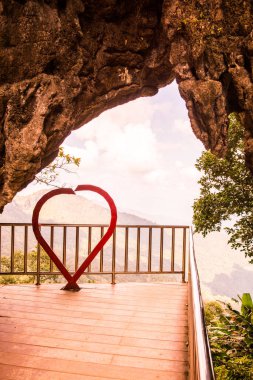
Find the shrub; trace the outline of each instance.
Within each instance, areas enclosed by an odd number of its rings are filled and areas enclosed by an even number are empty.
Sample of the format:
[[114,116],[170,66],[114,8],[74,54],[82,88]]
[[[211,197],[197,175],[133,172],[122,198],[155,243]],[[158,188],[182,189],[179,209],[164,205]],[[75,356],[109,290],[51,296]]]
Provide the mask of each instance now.
[[230,303],[212,302],[208,302],[205,306],[205,313],[210,342],[215,372],[218,380],[236,379],[253,379],[253,303],[250,294],[244,293],[242,297],[238,297],[239,301],[234,299],[235,302],[240,302],[241,306],[240,310],[236,310]]

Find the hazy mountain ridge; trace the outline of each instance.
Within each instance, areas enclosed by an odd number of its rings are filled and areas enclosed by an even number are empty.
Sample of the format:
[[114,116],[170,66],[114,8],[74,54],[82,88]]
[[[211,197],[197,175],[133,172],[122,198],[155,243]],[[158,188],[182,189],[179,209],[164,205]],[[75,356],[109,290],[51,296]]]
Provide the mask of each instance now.
[[[110,220],[110,211],[96,202],[79,195],[58,195],[46,202],[41,211],[41,217],[40,221],[46,223],[70,223],[85,224],[108,223]],[[0,216],[0,222],[5,223],[31,223],[33,209],[40,198],[50,190],[41,190],[29,195],[23,196],[16,196],[12,203],[8,204]],[[144,218],[125,212],[118,212],[117,224],[130,224],[153,225],[154,223]]]
[[244,253],[237,250],[233,250],[227,243],[228,237],[225,231],[211,233],[204,238],[200,235],[194,235],[195,250],[200,277],[203,291],[211,294],[224,295],[231,297],[235,297],[239,294],[246,292],[253,294],[253,265],[249,263],[248,258],[245,258]]

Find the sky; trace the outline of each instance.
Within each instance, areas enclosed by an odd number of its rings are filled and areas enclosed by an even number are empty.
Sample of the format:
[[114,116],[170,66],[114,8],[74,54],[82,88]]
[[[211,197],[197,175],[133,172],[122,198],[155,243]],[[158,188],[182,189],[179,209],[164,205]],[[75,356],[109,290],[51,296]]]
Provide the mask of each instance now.
[[[203,145],[194,135],[191,129],[185,104],[178,92],[177,84],[173,82],[172,84],[160,90],[156,96],[152,97],[141,98],[107,111],[78,130],[72,132],[63,145],[65,152],[81,158],[81,163],[75,174],[63,173],[58,180],[67,187],[73,187],[79,184],[91,184],[101,187],[111,195],[120,211],[130,212],[160,224],[190,224],[192,217],[192,205],[194,200],[198,195],[199,187],[197,182],[200,175],[194,165],[203,150]],[[33,192],[42,187],[31,184],[23,193]]]

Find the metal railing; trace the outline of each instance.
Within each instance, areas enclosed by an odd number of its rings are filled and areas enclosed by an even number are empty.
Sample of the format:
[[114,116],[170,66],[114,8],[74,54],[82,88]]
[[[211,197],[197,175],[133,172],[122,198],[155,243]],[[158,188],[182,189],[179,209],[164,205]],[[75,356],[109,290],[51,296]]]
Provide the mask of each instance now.
[[[116,276],[127,275],[180,275],[184,283],[186,279],[186,251],[188,226],[152,225],[118,225],[112,237],[84,273],[85,276],[98,275],[110,275],[112,284],[116,284]],[[48,257],[48,267],[44,270],[42,264],[42,249],[36,242],[30,223],[18,224],[1,223],[0,228],[0,275],[34,275],[37,279],[37,284],[40,284],[40,276],[60,275],[60,273]],[[76,271],[79,265],[103,236],[108,226],[104,225],[50,224],[41,224],[41,230],[53,250],[72,274]],[[36,252],[36,265],[29,266],[29,254],[31,250]],[[3,257],[9,257],[10,264],[7,269],[1,265]],[[19,251],[19,268],[15,263]],[[5,247],[1,246],[5,235]],[[22,266],[20,263],[23,257]]]
[[194,249],[194,245],[192,229],[189,229],[189,263],[188,286],[188,314],[189,336],[189,361],[190,363],[189,380],[213,380],[215,379],[209,342],[208,336],[205,323],[204,308],[201,293],[200,284],[196,261]]

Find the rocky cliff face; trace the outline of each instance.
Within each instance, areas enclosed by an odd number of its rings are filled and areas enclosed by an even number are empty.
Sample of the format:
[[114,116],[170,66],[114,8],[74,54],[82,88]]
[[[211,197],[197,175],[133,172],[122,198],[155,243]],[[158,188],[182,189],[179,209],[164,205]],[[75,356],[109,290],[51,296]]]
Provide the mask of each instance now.
[[0,172],[1,209],[20,190],[33,180],[35,174],[55,158],[59,146],[72,130],[78,128],[107,109],[141,96],[153,96],[161,87],[171,83],[176,77],[181,95],[185,100],[194,133],[208,149],[221,155],[225,152],[228,114],[233,111],[239,112],[246,127],[245,146],[247,163],[253,171],[253,117],[252,104],[253,88],[252,83],[253,63],[252,0],[246,0],[36,0],[1,0],[0,5]]

